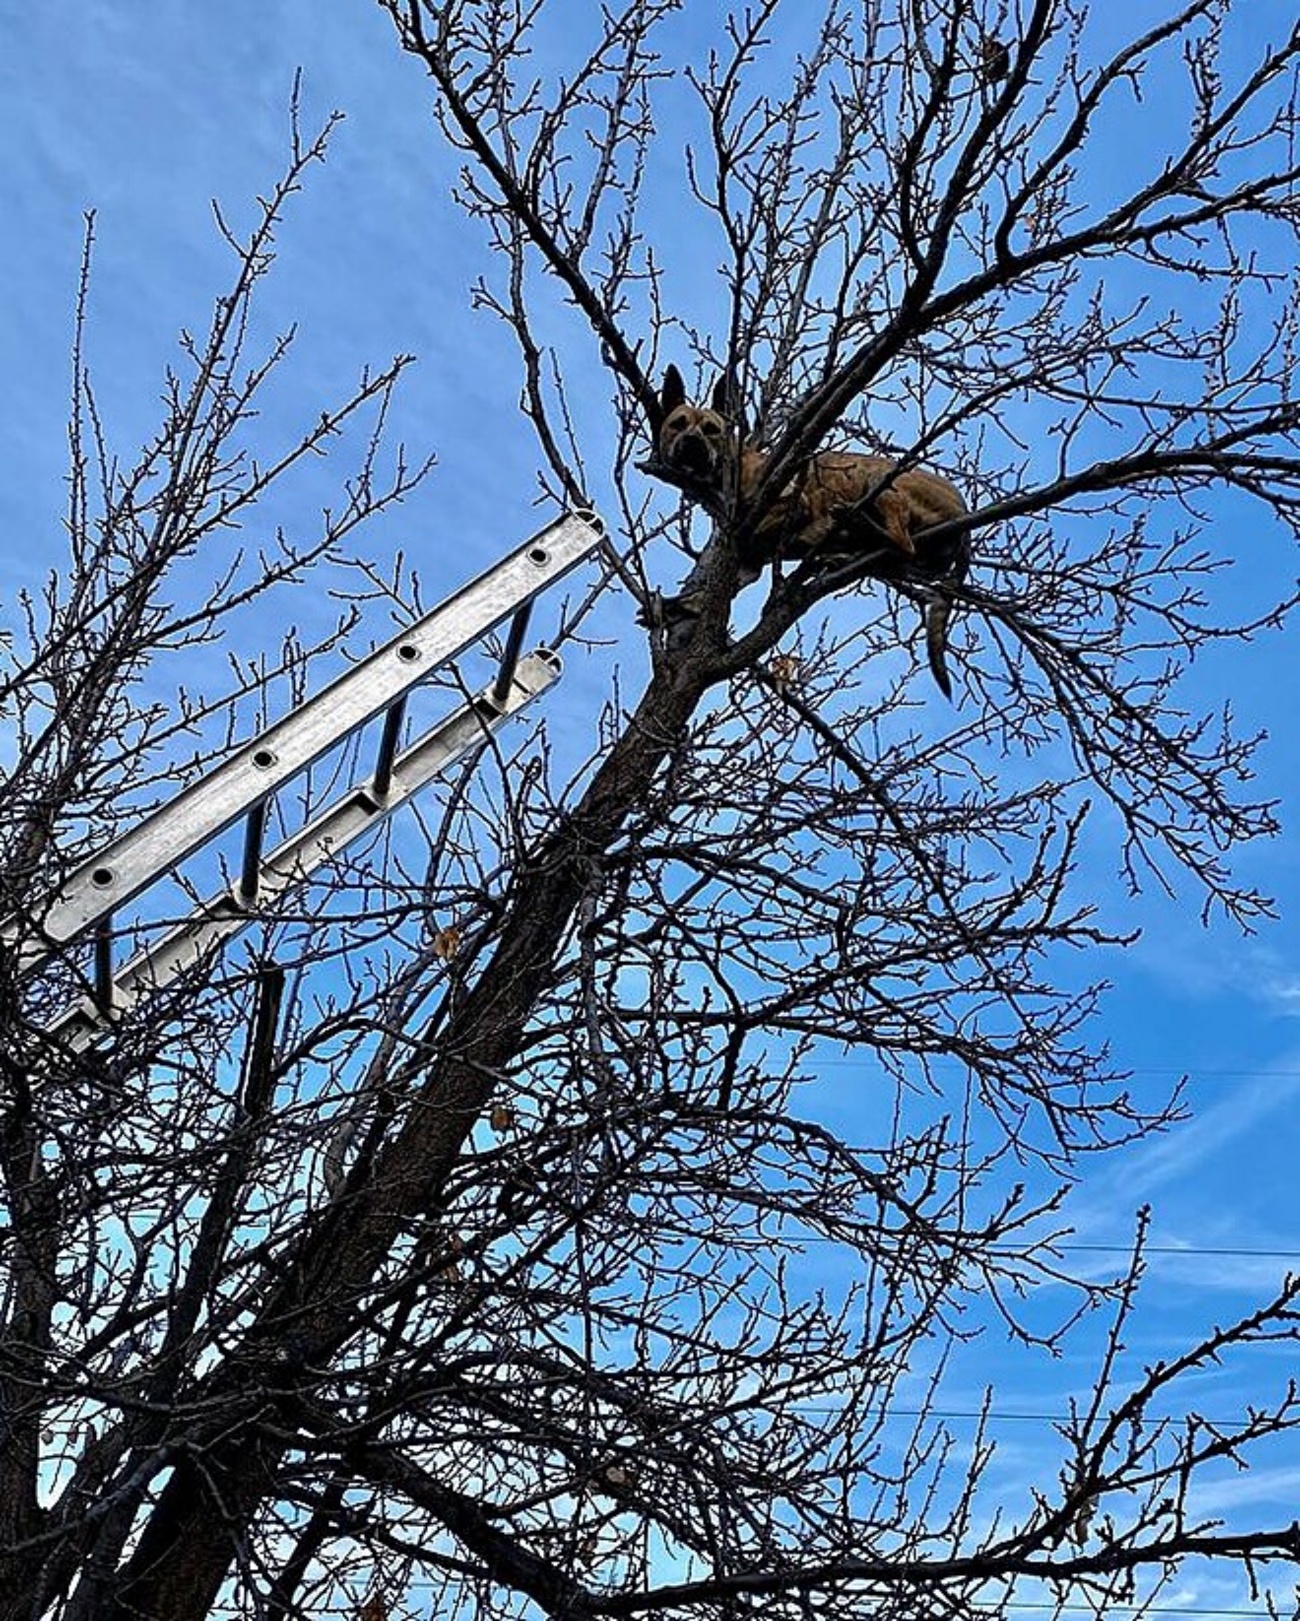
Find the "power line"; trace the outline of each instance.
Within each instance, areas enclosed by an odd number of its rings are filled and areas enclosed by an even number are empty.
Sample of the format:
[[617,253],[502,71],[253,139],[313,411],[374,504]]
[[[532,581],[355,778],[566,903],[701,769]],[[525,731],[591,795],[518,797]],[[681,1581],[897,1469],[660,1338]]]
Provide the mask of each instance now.
[[[1145,1244],[1142,1254],[1270,1258],[1300,1260],[1300,1251],[1268,1249],[1248,1247],[1230,1247]],[[1052,1246],[1063,1251],[1110,1253],[1131,1253],[1132,1245],[1104,1244],[1076,1242],[1063,1242]]]
[[[1170,1616],[1201,1616],[1258,1618],[1267,1613],[1262,1606],[1253,1608],[1226,1608],[1185,1605],[1167,1606],[1124,1605],[1107,1602],[1104,1609],[1107,1614],[1116,1613]],[[1002,1610],[1032,1610],[1047,1614],[1066,1612],[1098,1615],[1097,1607],[1082,1604],[1062,1603],[1047,1603],[1037,1604],[1030,1601],[1010,1601],[998,1607]]]
[[[1215,1079],[1224,1078],[1243,1079],[1287,1078],[1300,1080],[1300,1069],[1265,1067],[1205,1067],[1192,1061],[1182,1065],[1157,1066],[1128,1064],[1116,1067],[1116,1078],[1147,1075]],[[834,1057],[809,1059],[807,1069],[857,1067],[872,1062],[872,1054],[865,1053],[860,1057]]]
[[[1300,1262],[1300,1250],[1272,1249],[1239,1246],[1163,1245],[1143,1244],[1142,1256],[1162,1255],[1193,1258],[1206,1257],[1271,1259]],[[1131,1256],[1133,1244],[1110,1244],[1044,1240],[1039,1245],[1009,1246],[989,1245],[984,1252],[996,1256],[1026,1255],[1031,1248],[1049,1249],[1058,1253],[1092,1253]],[[820,1234],[798,1235],[799,1244],[842,1244],[843,1240]]]
[[[1062,1412],[1044,1412],[983,1408],[960,1409],[936,1407],[909,1407],[891,1404],[886,1411],[863,1414],[864,1418],[894,1419],[979,1420],[1016,1422],[1020,1421],[1061,1425],[1068,1423],[1069,1415]],[[829,1416],[845,1413],[846,1407],[827,1404],[800,1403],[799,1411],[808,1415]],[[1225,1430],[1242,1421],[1242,1415],[1229,1416],[1196,1414],[1199,1422],[1212,1425]],[[1171,1414],[1154,1414],[1147,1419],[1150,1424],[1165,1423],[1175,1425],[1183,1422],[1185,1417]]]
[[[1060,1413],[983,1409],[911,1408],[892,1406],[883,1417],[912,1418],[927,1417],[940,1420],[983,1419],[1000,1422],[1007,1421],[1026,1421],[1059,1425],[1068,1422],[1068,1415]],[[1196,1414],[1198,1421],[1225,1429],[1242,1421],[1242,1416],[1208,1415]],[[1179,1416],[1157,1414],[1149,1417],[1148,1422],[1176,1424],[1183,1422]],[[833,1406],[810,1407],[802,1409],[807,1412],[830,1415],[844,1410]]]

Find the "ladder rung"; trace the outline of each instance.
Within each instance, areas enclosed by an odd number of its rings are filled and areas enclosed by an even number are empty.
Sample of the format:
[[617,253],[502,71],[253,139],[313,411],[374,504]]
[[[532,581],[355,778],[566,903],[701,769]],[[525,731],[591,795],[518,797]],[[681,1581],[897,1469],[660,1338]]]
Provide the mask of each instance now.
[[530,601],[517,610],[511,620],[497,679],[492,688],[493,696],[499,698],[507,692],[522,648],[529,621],[532,605]]
[[[282,719],[72,874],[57,900],[40,922],[43,939],[25,941],[17,969],[23,974],[124,904],[315,761],[320,756],[455,657],[587,557],[600,543],[604,533],[593,515],[569,514],[535,535],[514,552]],[[16,939],[20,930],[12,918],[0,926],[0,941]]]
[[241,897],[246,900],[256,899],[260,877],[260,861],[269,801],[264,798],[253,805],[248,812],[239,886]]
[[558,655],[540,649],[519,661],[509,693],[498,700],[490,686],[429,730],[394,760],[387,795],[375,795],[372,782],[356,786],[261,860],[255,903],[241,898],[239,882],[198,904],[190,916],[127,962],[113,980],[106,1010],[90,996],[70,1008],[48,1028],[48,1034],[78,1052],[91,1045],[140,997],[165,986],[202,959],[212,947],[236,933],[331,858],[424,788],[473,746],[551,687],[563,672]]
[[384,723],[374,776],[372,780],[374,792],[380,798],[386,797],[391,779],[393,765],[405,717],[406,695],[402,695],[390,705],[385,715]]

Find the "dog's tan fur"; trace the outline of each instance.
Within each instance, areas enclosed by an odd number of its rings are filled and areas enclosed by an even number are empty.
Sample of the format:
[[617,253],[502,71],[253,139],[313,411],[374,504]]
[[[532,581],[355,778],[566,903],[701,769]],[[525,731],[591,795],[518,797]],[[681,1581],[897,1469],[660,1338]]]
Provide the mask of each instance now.
[[[824,549],[827,555],[861,555],[880,548],[876,526],[899,554],[892,569],[887,554],[881,561],[880,573],[906,573],[929,578],[960,578],[965,569],[968,543],[965,532],[951,532],[927,547],[925,531],[963,519],[970,509],[948,479],[921,467],[901,469],[888,457],[835,451],[816,454],[786,482],[759,519],[740,557],[747,576],[755,579],[764,563],[786,557],[800,558]],[[703,487],[725,491],[734,479],[742,503],[754,497],[767,464],[767,454],[751,445],[738,446],[739,435],[724,412],[725,396],[720,383],[708,407],[688,402],[680,373],[670,365],[665,375],[658,443],[659,458],[670,468]],[[930,665],[943,692],[951,692],[944,661],[949,604],[934,597],[925,619]]]
[[[915,536],[924,530],[964,516],[968,510],[955,488],[945,478],[921,468],[899,471],[896,463],[887,458],[854,453],[825,452],[814,457],[803,471],[789,479],[756,528],[759,539],[772,539],[779,551],[812,552],[843,528],[844,515],[864,502],[893,545],[909,557],[917,556]],[[757,487],[768,459],[758,451],[748,447],[741,453],[741,495],[748,500]]]
[[[868,511],[895,546],[909,558],[917,555],[915,537],[922,531],[966,516],[968,509],[959,492],[946,478],[922,468],[900,469],[890,458],[849,452],[821,452],[787,482],[756,526],[755,538],[767,556],[807,554],[835,535],[843,536],[845,517],[855,508]],[[713,406],[698,406],[687,401],[680,374],[670,365],[666,374],[662,403],[665,414],[659,430],[659,456],[668,466],[715,487],[725,487],[736,452],[737,435],[721,409],[720,390],[715,390]],[[747,444],[740,451],[738,494],[743,502],[753,498],[767,463],[766,453]]]

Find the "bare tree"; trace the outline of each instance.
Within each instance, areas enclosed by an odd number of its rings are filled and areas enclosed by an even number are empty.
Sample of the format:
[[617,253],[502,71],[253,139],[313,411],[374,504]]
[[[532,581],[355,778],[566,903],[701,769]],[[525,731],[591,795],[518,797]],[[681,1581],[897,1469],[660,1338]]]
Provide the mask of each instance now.
[[[774,0],[723,16],[704,55],[674,0],[577,13],[567,0],[381,0],[464,161],[459,197],[493,249],[477,297],[515,333],[548,497],[619,515],[601,584],[563,631],[584,636],[630,592],[648,625],[653,668],[629,712],[615,694],[576,781],[553,782],[537,735],[483,753],[410,839],[338,870],[265,925],[250,963],[217,962],[129,1012],[90,1059],[41,1034],[83,964],[5,996],[3,1161],[9,1286],[0,1352],[0,1616],[76,1619],[544,1612],[556,1616],[970,1614],[1021,1603],[1143,1606],[1194,1560],[1234,1567],[1258,1598],[1270,1567],[1300,1559],[1295,1525],[1208,1520],[1198,1482],[1222,1460],[1245,1465],[1300,1418],[1290,1383],[1209,1423],[1188,1387],[1209,1362],[1240,1362],[1258,1390],[1271,1346],[1296,1339],[1296,1284],[1167,1361],[1137,1369],[1123,1351],[1143,1259],[1111,1289],[1069,1281],[1059,1246],[1063,1192],[1083,1156],[1162,1127],[1178,1108],[1139,1109],[1086,1027],[1100,992],[1063,989],[1069,957],[1117,938],[1094,910],[1079,854],[1117,836],[1129,881],[1194,886],[1208,910],[1248,924],[1268,902],[1234,876],[1227,853],[1275,824],[1249,791],[1253,740],[1188,706],[1186,664],[1213,641],[1247,645],[1287,613],[1300,465],[1292,450],[1299,29],[1277,23],[1243,67],[1229,0],[1194,0],[1105,51],[1071,0],[833,0],[817,18]],[[382,413],[400,362],[286,451],[246,460],[240,442],[264,363],[244,361],[245,313],[279,207],[316,147],[300,148],[138,469],[116,469],[78,357],[69,572],[33,610],[5,686],[20,731],[4,798],[10,905],[34,928],[67,867],[160,793],[195,710],[145,705],[140,672],[258,592],[287,586],[416,475],[378,476],[376,439],[318,541],[229,568],[201,611],[165,605],[162,581],[220,538],[266,485],[368,404]],[[1090,1309],[1113,1316],[1093,1395],[1062,1422],[1060,1471],[1014,1504],[989,1500],[989,1432],[959,1447],[934,1403],[967,1311],[1052,1346]],[[882,552],[870,502],[839,515],[836,544],[741,590],[756,535],[834,446],[942,472],[970,497],[971,572],[934,578]],[[756,480],[701,476],[657,454],[666,363],[688,366],[766,457]],[[798,1098],[829,1050],[859,1057],[870,1140],[851,1145]],[[916,610],[950,609],[959,707],[928,701]],[[1250,533],[1252,604],[1236,617],[1218,579],[1236,532]],[[244,1037],[258,984],[289,986],[279,1036]],[[1043,1280],[1071,1285],[1074,1305],[1047,1329],[1022,1298]],[[1107,142],[1138,119],[1141,156],[1116,180]],[[361,593],[403,609],[403,582],[366,577]],[[614,430],[589,420],[603,362]],[[799,1263],[813,1241],[828,1259],[820,1289]]]

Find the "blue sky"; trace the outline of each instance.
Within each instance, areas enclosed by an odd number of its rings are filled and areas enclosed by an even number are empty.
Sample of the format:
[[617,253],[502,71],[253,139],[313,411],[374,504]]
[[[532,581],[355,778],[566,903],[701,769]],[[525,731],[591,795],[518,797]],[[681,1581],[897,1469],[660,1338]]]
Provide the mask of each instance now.
[[[126,455],[154,426],[161,374],[182,325],[201,326],[229,264],[211,223],[210,198],[219,198],[236,221],[277,172],[286,146],[288,88],[301,66],[308,125],[337,107],[347,114],[329,162],[294,205],[261,310],[268,331],[298,323],[296,350],[265,426],[271,436],[311,420],[325,397],[343,396],[363,366],[409,350],[420,358],[401,393],[397,429],[415,450],[435,449],[439,469],[416,497],[365,535],[379,561],[401,549],[418,562],[427,601],[445,594],[537,527],[533,445],[515,409],[514,353],[501,329],[469,308],[468,285],[480,268],[481,243],[448,199],[453,168],[432,126],[421,74],[397,54],[387,19],[367,0],[324,6],[303,0],[225,0],[221,6],[0,0],[6,48],[0,56],[0,212],[8,248],[0,260],[0,363],[5,454],[0,490],[0,613],[8,619],[17,588],[37,585],[60,551],[70,328],[85,209],[98,212],[89,360],[115,443]],[[1152,1097],[1186,1072],[1194,1121],[1167,1136],[1090,1167],[1070,1214],[1081,1243],[1125,1244],[1138,1203],[1154,1203],[1153,1244],[1199,1252],[1155,1255],[1142,1320],[1143,1354],[1154,1356],[1239,1311],[1300,1257],[1294,1202],[1294,1116],[1300,1092],[1300,878],[1292,829],[1300,800],[1300,747],[1292,715],[1299,663],[1290,636],[1207,668],[1241,682],[1242,719],[1269,729],[1260,782],[1284,801],[1284,837],[1240,857],[1240,870],[1277,896],[1282,918],[1246,940],[1225,927],[1202,928],[1195,897],[1125,899],[1112,872],[1089,875],[1112,918],[1144,929],[1140,942],[1086,966],[1116,981],[1103,1021],[1118,1063],[1133,1068],[1135,1091]],[[574,655],[548,709],[555,735],[594,737],[610,656],[600,650]],[[1037,1411],[1070,1387],[1070,1364],[1005,1393],[999,1405]],[[853,1135],[852,1078],[828,1065],[820,1108]],[[1008,1424],[1003,1466],[1032,1469],[1031,1442]],[[305,600],[295,608],[305,631],[325,628],[330,604]],[[1293,1500],[1300,1459],[1290,1457],[1267,1489]],[[620,650],[629,694],[644,664],[640,646]],[[254,657],[259,626],[248,621],[242,656]],[[993,1375],[1003,1352],[990,1341],[986,1366]],[[1096,1253],[1097,1270],[1112,1270],[1117,1257]]]

